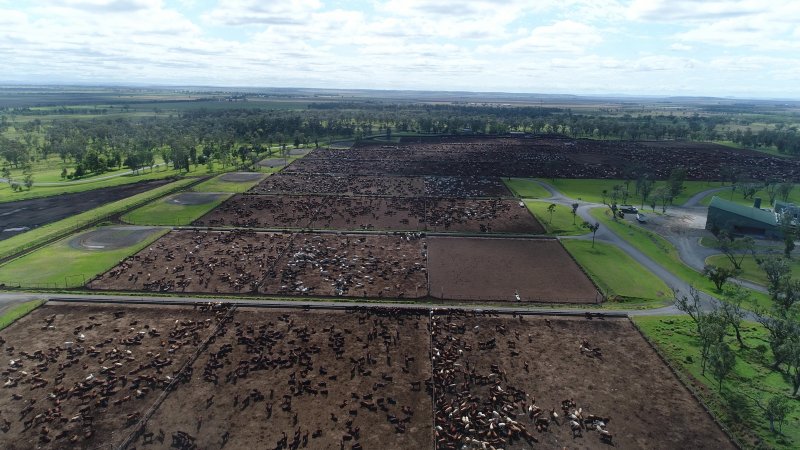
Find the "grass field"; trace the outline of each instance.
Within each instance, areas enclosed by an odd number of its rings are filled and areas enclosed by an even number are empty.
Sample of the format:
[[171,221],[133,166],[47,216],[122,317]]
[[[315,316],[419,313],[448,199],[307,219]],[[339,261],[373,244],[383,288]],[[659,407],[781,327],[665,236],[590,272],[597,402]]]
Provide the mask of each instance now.
[[242,193],[247,191],[269,175],[265,172],[264,175],[258,180],[250,182],[233,182],[225,181],[220,179],[221,175],[215,177],[197,185],[192,188],[192,191],[199,192],[217,192],[238,193]]
[[503,178],[502,180],[515,196],[522,198],[547,198],[551,196],[549,191],[536,182],[530,179],[516,178]]
[[[746,255],[742,261],[742,272],[736,277],[759,284],[766,287],[768,283],[765,273],[758,265],[752,255]],[[723,255],[715,255],[706,259],[706,264],[710,264],[721,267],[732,268],[733,266],[729,259]],[[795,259],[790,261],[791,274],[793,278],[800,279],[800,261]]]
[[556,236],[575,235],[580,235],[585,234],[589,231],[581,227],[582,221],[580,218],[574,218],[571,211],[571,207],[561,205],[557,205],[553,214],[551,223],[551,216],[547,209],[551,203],[546,201],[524,200],[526,206],[542,224],[545,228],[548,234]]
[[[752,198],[744,199],[740,190],[735,190],[737,191],[711,194],[703,198],[700,203],[706,206],[710,204],[711,200],[715,195],[725,200],[733,201],[733,202],[749,206],[753,205],[754,201]],[[758,197],[762,198],[762,208],[771,208],[769,201],[769,195],[762,189],[753,194],[753,198]],[[800,188],[796,187],[789,193],[788,201],[791,203],[800,204]],[[780,200],[780,198],[776,198],[776,200]]]
[[1,316],[0,314],[0,330],[4,329],[19,319],[23,317],[43,304],[46,301],[42,299],[38,299],[16,304],[5,310]]
[[0,283],[16,286],[40,288],[69,288],[82,286],[92,278],[119,263],[122,259],[139,251],[169,230],[165,229],[152,235],[147,239],[136,245],[113,250],[106,250],[102,251],[72,248],[69,242],[74,236],[70,236],[35,251],[22,257],[0,266]]
[[114,202],[105,205],[65,219],[45,225],[7,239],[0,242],[0,258],[4,258],[18,253],[48,239],[52,236],[72,231],[92,221],[125,211],[135,205],[141,205],[178,190],[196,181],[190,178],[185,178],[151,190]]
[[58,186],[38,186],[34,184],[30,190],[24,189],[20,192],[13,192],[10,186],[6,183],[0,183],[0,202],[6,202],[53,196],[68,193],[83,192],[95,189],[117,186],[147,180],[162,179],[172,177],[193,177],[207,174],[206,166],[193,167],[189,174],[169,169],[150,171],[136,175],[129,174],[106,179],[84,180],[78,180]]
[[[783,375],[770,369],[772,354],[766,339],[768,333],[759,323],[745,322],[742,330],[743,340],[749,348],[741,350],[731,331],[725,340],[736,353],[736,363],[732,374],[723,382],[721,395],[718,391],[717,382],[708,370],[702,376],[700,348],[694,324],[687,316],[665,316],[661,317],[635,317],[634,321],[650,339],[656,343],[670,361],[680,369],[695,386],[717,417],[736,434],[747,448],[757,448],[753,434],[767,442],[766,448],[792,449],[800,446],[800,408],[796,406],[797,400],[790,398],[791,384]],[[768,422],[748,396],[757,398],[762,402],[774,395],[785,395],[794,406],[794,410],[783,424],[783,437],[771,433]]]
[[185,205],[170,203],[168,202],[171,196],[156,200],[142,207],[128,213],[122,216],[121,220],[129,224],[142,225],[158,225],[179,226],[188,225],[216,207],[232,195],[231,193],[223,195],[211,202],[198,205]]
[[644,268],[624,252],[613,245],[596,242],[593,249],[590,241],[563,239],[562,243],[588,274],[605,295],[608,301],[614,302],[637,303],[644,303],[654,306],[661,306],[671,300],[671,292],[668,286],[650,271]]
[[[589,179],[550,179],[542,178],[538,180],[549,184],[568,197],[586,202],[603,203],[602,191],[606,190],[609,194],[605,200],[610,203],[610,194],[613,190],[614,185],[626,186],[623,180]],[[684,184],[685,190],[673,200],[673,205],[681,205],[693,195],[706,190],[722,186],[721,182],[687,181]],[[626,201],[622,198],[618,198],[618,204],[630,204],[641,207],[641,198],[635,195],[635,180],[628,185],[630,194]],[[657,181],[656,186],[665,183]]]
[[[610,229],[644,254],[673,274],[699,290],[715,296],[719,295],[714,284],[700,273],[691,268],[682,262],[675,247],[667,240],[655,233],[628,222],[611,220],[609,208],[595,208],[589,213],[604,226]],[[742,306],[750,310],[761,309],[767,309],[772,305],[768,295],[755,291],[749,290],[751,300]]]

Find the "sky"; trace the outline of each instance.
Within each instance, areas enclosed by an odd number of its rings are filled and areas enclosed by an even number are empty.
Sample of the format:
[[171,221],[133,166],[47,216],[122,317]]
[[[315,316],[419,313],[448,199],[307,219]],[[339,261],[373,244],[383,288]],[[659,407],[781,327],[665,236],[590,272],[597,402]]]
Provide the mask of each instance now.
[[502,92],[595,95],[678,95],[800,99],[800,0],[245,0],[0,0],[0,83],[103,83],[253,87],[287,87]]

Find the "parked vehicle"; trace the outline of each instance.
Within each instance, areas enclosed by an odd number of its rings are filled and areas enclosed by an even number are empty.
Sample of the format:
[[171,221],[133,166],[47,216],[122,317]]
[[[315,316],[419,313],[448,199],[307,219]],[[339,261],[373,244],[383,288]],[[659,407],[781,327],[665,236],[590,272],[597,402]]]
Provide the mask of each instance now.
[[630,205],[621,205],[619,209],[621,212],[625,213],[634,214],[638,213],[638,209],[634,206]]
[[647,217],[642,213],[637,213],[636,216],[636,220],[641,223],[647,223]]

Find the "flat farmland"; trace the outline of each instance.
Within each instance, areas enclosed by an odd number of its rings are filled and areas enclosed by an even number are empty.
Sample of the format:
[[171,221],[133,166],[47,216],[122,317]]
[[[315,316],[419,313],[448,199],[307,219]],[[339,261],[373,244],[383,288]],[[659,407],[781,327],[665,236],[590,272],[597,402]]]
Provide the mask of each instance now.
[[458,310],[359,308],[342,311],[289,309],[227,308],[220,304],[193,307],[63,304],[49,303],[0,332],[2,350],[10,361],[5,371],[12,384],[0,393],[4,433],[0,434],[2,448],[97,448],[107,446],[127,448],[309,448],[314,449],[501,448],[573,448],[724,449],[735,448],[626,319],[499,315]]
[[391,230],[410,231],[425,230],[426,207],[430,202],[423,198],[401,197],[357,197],[331,196],[326,198],[309,228],[317,229],[358,230]]
[[476,299],[511,302],[597,303],[601,300],[601,296],[592,282],[581,270],[556,239],[468,238],[432,237],[428,237],[430,292],[432,297],[457,300]]
[[259,233],[243,231],[220,232],[186,231],[172,231],[138,253],[124,260],[116,266],[88,283],[89,289],[112,290],[172,292],[239,293],[252,293],[256,291],[263,278],[269,275],[280,256],[291,246],[291,235],[278,233]]

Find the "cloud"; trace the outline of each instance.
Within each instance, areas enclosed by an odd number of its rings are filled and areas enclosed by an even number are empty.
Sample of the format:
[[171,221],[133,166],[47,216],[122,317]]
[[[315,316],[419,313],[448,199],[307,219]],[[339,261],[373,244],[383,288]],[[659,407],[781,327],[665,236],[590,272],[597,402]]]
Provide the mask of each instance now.
[[628,17],[635,20],[662,22],[708,21],[747,16],[763,12],[769,9],[773,0],[768,1],[752,0],[634,0],[628,10]]
[[308,23],[311,13],[324,5],[318,0],[269,0],[265,1],[255,0],[227,0],[221,2],[209,13],[203,16],[209,23],[230,26],[263,24],[268,25],[296,25]]
[[578,54],[583,53],[590,48],[599,44],[604,40],[601,32],[595,27],[570,20],[563,20],[552,24],[533,28],[525,37],[505,44],[497,48],[489,46],[482,47],[483,51],[489,52],[498,51],[508,54],[531,53],[546,53],[561,54],[565,53]]

